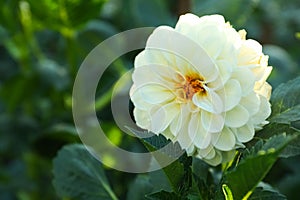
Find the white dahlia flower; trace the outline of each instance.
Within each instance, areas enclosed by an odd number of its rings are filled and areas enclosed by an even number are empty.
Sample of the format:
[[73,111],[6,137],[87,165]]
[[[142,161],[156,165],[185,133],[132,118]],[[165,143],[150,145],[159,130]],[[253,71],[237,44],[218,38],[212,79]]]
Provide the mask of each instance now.
[[133,85],[130,92],[131,99],[135,107],[134,114],[137,125],[156,134],[162,134],[167,138],[179,143],[186,152],[203,160],[212,165],[217,165],[223,162],[227,162],[234,157],[236,149],[244,147],[243,143],[250,141],[254,137],[255,131],[267,123],[266,119],[271,113],[269,100],[272,87],[266,81],[273,67],[268,66],[268,57],[262,53],[262,46],[254,40],[246,39],[246,32],[242,30],[238,32],[219,15],[204,16],[200,18],[192,14],[185,14],[180,17],[175,29],[165,26],[161,26],[155,29],[148,39],[145,49],[135,59],[133,77]]

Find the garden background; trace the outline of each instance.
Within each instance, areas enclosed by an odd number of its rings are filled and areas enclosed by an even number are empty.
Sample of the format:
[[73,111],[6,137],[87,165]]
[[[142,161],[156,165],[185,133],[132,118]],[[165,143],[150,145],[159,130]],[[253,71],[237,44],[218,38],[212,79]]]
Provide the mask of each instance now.
[[[72,115],[72,89],[75,76],[80,65],[89,52],[102,41],[115,34],[133,28],[164,25],[174,26],[180,14],[191,12],[199,16],[218,13],[223,15],[237,30],[246,29],[248,38],[253,38],[264,45],[264,53],[270,56],[269,63],[274,68],[268,81],[275,88],[279,85],[300,75],[300,2],[296,0],[192,0],[69,0],[46,0],[42,1],[28,0],[0,0],[0,7],[0,163],[0,200],[34,200],[43,199],[47,200],[62,199],[57,195],[53,183],[53,160],[59,150],[65,145],[73,143],[81,143],[74,125]],[[106,72],[98,87],[96,98],[96,106],[98,117],[108,136],[115,144],[127,150],[139,152],[144,150],[143,145],[137,140],[121,132],[112,119],[110,108],[110,100],[113,84],[120,76],[133,67],[133,60],[139,51],[134,51],[123,56],[115,61]],[[300,194],[300,156],[287,159],[279,159],[265,179],[269,183],[291,199],[297,199]],[[130,184],[140,185],[135,180],[136,174],[121,172],[103,166],[109,184],[116,195],[119,199],[123,199],[135,192],[128,189]]]

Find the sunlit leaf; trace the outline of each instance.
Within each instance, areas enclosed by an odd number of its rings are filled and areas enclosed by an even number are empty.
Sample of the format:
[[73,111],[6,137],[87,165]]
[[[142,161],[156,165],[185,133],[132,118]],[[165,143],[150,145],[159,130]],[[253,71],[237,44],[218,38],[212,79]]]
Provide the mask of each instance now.
[[259,142],[247,153],[243,157],[240,163],[233,169],[225,172],[223,179],[223,183],[227,185],[231,191],[234,199],[241,199],[249,197],[256,187],[260,181],[264,178],[271,168],[277,159],[280,153],[284,148],[295,137],[283,135],[278,135],[271,138],[265,143]]

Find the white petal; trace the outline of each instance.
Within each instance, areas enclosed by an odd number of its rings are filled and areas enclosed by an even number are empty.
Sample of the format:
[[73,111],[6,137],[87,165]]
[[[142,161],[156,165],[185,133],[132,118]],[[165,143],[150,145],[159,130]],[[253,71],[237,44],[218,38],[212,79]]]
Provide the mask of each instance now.
[[[191,115],[188,111],[188,105],[184,104],[179,104],[180,109],[181,109],[178,114],[181,116],[175,117],[175,118],[173,122],[172,122],[170,126],[170,130],[172,131],[172,134],[176,136],[174,139],[174,141],[178,141],[178,142],[183,149],[191,148],[190,146],[193,144],[190,138],[187,134],[188,134],[188,128],[189,122],[191,119]],[[178,121],[179,125],[177,127],[176,124]]]
[[177,140],[181,147],[181,148],[186,149],[190,148],[191,145],[193,145],[193,143],[189,136],[185,134],[189,133],[188,132],[188,124],[190,123],[188,123],[190,119],[190,116],[188,116],[182,125],[180,130],[177,136],[176,137],[176,142]]
[[218,149],[224,151],[228,151],[233,149],[235,145],[235,137],[233,133],[229,128],[225,127],[224,127],[222,131],[220,133],[216,133],[212,134],[212,144]]
[[205,81],[209,82],[215,80],[218,74],[216,73],[217,71],[215,64],[203,48],[193,40],[169,27],[163,26],[156,28],[149,38],[146,45],[148,49],[158,49],[162,51],[169,52],[180,57],[184,59],[200,74],[205,78]]
[[180,16],[178,21],[175,27],[175,30],[183,34],[188,36],[192,39],[196,39],[196,31],[191,31],[196,27],[199,22],[199,17],[195,15],[188,13],[189,14],[182,15]]
[[198,41],[203,48],[205,48],[206,51],[209,56],[214,59],[217,59],[225,45],[226,41],[226,37],[224,37],[224,33],[222,29],[214,24],[206,24],[208,25],[204,25],[197,27],[196,31],[198,32]]
[[256,113],[257,113],[259,109],[260,101],[259,97],[255,92],[251,92],[251,93],[241,99],[240,104],[241,105],[245,108],[246,108],[250,116],[251,116]]
[[240,67],[235,69],[232,74],[232,78],[238,80],[240,84],[242,92],[242,95],[245,96],[252,92],[254,88],[255,78],[252,72],[248,68],[244,68]]
[[212,15],[206,15],[200,18],[199,19],[199,23],[204,24],[202,25],[209,24],[214,24],[218,26],[222,26],[225,25],[225,20],[223,16],[222,15],[214,14]]
[[155,83],[163,85],[167,87],[169,87],[173,86],[175,82],[178,82],[178,76],[182,76],[181,74],[176,71],[171,67],[159,64],[144,64],[144,65],[134,69],[132,76],[133,81],[135,85],[140,86],[145,85],[143,84]]
[[207,148],[203,149],[198,149],[197,156],[198,154],[198,157],[202,159],[202,158],[213,159],[211,158],[215,157],[216,152],[215,151],[215,150],[212,145],[209,145]]
[[159,104],[164,102],[169,101],[175,98],[175,95],[171,89],[165,87],[165,86],[158,84],[146,84],[148,85],[144,85],[138,88],[140,94],[143,100],[150,104]]
[[257,41],[250,39],[244,41],[240,49],[238,60],[239,65],[258,64],[261,56],[262,54],[262,47]]
[[254,128],[254,127],[250,124],[249,123],[241,127],[237,128],[236,133],[237,140],[243,143],[250,141],[254,136],[255,133]]
[[178,104],[174,103],[170,103],[166,105],[161,107],[154,108],[150,110],[151,121],[151,131],[155,133],[160,133],[164,131],[169,125],[174,118],[175,117],[177,116],[180,110],[180,106]]
[[224,123],[224,117],[220,114],[215,114],[204,111],[202,111],[201,114],[201,123],[204,129],[210,132],[219,132],[223,129]]
[[264,123],[264,119],[265,121],[267,118],[271,113],[271,106],[267,99],[263,96],[259,95],[260,102],[259,111],[251,118],[254,125],[262,123]]
[[236,80],[232,79],[228,81],[227,82],[224,86],[224,88],[222,88],[216,92],[222,97],[224,108],[224,111],[227,111],[231,109],[237,105],[240,101],[242,94],[241,88],[239,82]]
[[210,133],[204,129],[203,128],[201,122],[200,112],[198,112],[193,114],[189,123],[188,131],[190,139],[192,140],[195,146],[201,149],[207,148],[210,143]]
[[226,60],[219,60],[218,59],[217,64],[219,71],[221,80],[222,78],[222,83],[226,83],[231,75],[233,69],[232,68],[232,64]]
[[151,124],[150,120],[151,118],[148,112],[144,110],[141,110],[137,108],[135,108],[133,113],[134,115],[135,120],[137,125],[142,128],[148,130],[150,130],[150,124]]
[[266,82],[260,83],[261,82],[256,82],[255,87],[255,92],[260,95],[264,96],[265,98],[269,100],[271,95],[272,88],[271,85]]
[[249,118],[249,114],[248,111],[242,106],[238,105],[231,110],[227,112],[226,111],[225,120],[225,125],[231,127],[240,127],[244,125],[248,122]]
[[193,103],[199,107],[200,108],[209,112],[215,113],[217,114],[222,112],[223,110],[223,104],[221,99],[218,94],[208,88],[205,88],[206,92],[206,94],[202,94],[198,93],[195,94],[192,99]]
[[149,109],[149,108],[154,105],[148,103],[144,101],[139,92],[136,88],[135,85],[133,85],[130,90],[130,97],[136,109],[137,108],[141,110],[145,110]]
[[171,133],[175,136],[177,136],[184,122],[184,119],[187,117],[188,113],[187,114],[185,106],[181,104],[180,107],[180,111],[179,113],[174,119],[171,123],[170,125],[170,129]]
[[221,164],[222,160],[222,156],[220,152],[218,151],[217,150],[214,157],[210,159],[204,158],[205,161],[209,164],[213,166],[217,166],[217,165]]

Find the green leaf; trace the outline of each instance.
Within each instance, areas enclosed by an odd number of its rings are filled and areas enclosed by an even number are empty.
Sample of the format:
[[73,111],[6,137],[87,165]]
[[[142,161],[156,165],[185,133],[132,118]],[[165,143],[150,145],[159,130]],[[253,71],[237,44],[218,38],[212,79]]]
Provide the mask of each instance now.
[[211,191],[207,185],[206,185],[205,181],[195,174],[193,174],[192,179],[192,184],[188,192],[187,198],[190,200],[195,200],[210,199]]
[[281,153],[280,156],[281,157],[286,158],[299,155],[300,153],[300,132],[299,132],[296,139],[295,139],[288,144]]
[[171,188],[170,181],[169,182],[168,178],[163,170],[164,169],[159,169],[161,170],[157,170],[152,172],[147,173],[149,174],[150,181],[153,186],[153,190],[152,192],[163,190],[171,192],[172,190],[172,186]]
[[276,190],[269,185],[264,183],[260,183],[259,185],[254,191],[249,198],[249,200],[286,200],[287,198],[282,194],[281,194]]
[[226,184],[232,192],[234,199],[241,199],[249,197],[259,182],[264,178],[271,168],[277,159],[280,153],[289,142],[296,137],[291,136],[287,136],[284,134],[280,134],[282,135],[277,135],[271,138],[264,144],[260,141],[248,152],[246,152],[241,161],[234,170],[226,171],[224,174],[222,184]]
[[[145,138],[144,137],[142,141],[143,143],[149,151],[154,151],[160,149],[161,153],[155,154],[157,161],[168,159],[177,159],[167,166],[163,168],[163,170],[169,182],[173,192],[177,195],[185,198],[192,183],[192,171],[191,167],[192,163],[192,158],[187,156],[184,152],[180,147],[179,143],[173,143],[169,140],[167,140],[164,136],[160,135],[154,135],[151,137]],[[131,131],[136,135],[148,135],[152,133],[137,130],[127,127]],[[167,145],[169,147],[163,150],[162,148],[166,146]]]
[[263,139],[267,139],[275,135],[276,135],[280,134],[284,132],[288,135],[290,134],[294,134],[296,130],[292,127],[290,126],[292,125],[284,124],[275,123],[271,123],[263,127],[263,129],[259,131],[255,134],[255,137]]
[[85,148],[83,145],[75,144],[66,146],[61,150],[59,151],[57,156],[53,162],[54,170],[53,168],[54,178],[53,183],[56,191],[58,195],[62,198],[82,199],[91,200],[95,200],[99,199],[106,200],[116,200],[117,198],[111,189],[105,176],[101,163],[94,158],[92,156]]
[[155,193],[154,193],[147,195],[146,194],[146,199],[151,200],[182,200],[182,198],[175,193],[174,192],[160,191]]
[[286,83],[280,85],[276,88],[271,97],[272,113],[269,119],[270,122],[273,122],[286,124],[290,124],[295,121],[300,120],[300,77],[297,77],[297,78]]
[[[34,20],[36,20],[38,25],[56,30],[64,31],[64,29],[68,28],[72,28],[80,26],[87,22],[89,20],[99,16],[100,11],[106,0],[93,0],[89,1],[79,0],[73,1],[75,0],[62,0],[58,1],[54,0],[48,0],[39,2],[32,0],[28,0],[32,13]],[[87,11],[89,12],[82,12]]]
[[151,193],[153,190],[153,186],[151,182],[150,183],[150,178],[149,176],[142,174],[144,175],[138,175],[134,181],[130,186],[127,195],[127,200],[140,200],[145,199],[145,195]]

